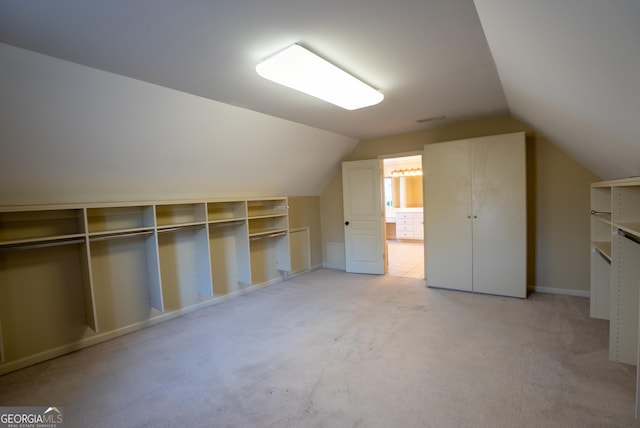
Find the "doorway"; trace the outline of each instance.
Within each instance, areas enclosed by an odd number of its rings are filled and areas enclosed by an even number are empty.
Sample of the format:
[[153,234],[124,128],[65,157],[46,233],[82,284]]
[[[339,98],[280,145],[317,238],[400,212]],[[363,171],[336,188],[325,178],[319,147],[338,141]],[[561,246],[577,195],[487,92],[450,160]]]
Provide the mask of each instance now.
[[417,278],[424,278],[424,237],[423,214],[422,163],[422,155],[413,155],[383,159],[384,193],[384,205],[388,270],[389,275]]

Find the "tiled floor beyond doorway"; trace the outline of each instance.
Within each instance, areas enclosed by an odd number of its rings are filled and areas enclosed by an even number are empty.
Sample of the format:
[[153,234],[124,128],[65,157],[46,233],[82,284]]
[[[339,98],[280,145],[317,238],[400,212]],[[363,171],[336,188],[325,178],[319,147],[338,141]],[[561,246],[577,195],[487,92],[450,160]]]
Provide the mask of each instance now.
[[388,240],[389,262],[388,272],[390,275],[417,278],[424,278],[424,242],[410,242],[394,240]]

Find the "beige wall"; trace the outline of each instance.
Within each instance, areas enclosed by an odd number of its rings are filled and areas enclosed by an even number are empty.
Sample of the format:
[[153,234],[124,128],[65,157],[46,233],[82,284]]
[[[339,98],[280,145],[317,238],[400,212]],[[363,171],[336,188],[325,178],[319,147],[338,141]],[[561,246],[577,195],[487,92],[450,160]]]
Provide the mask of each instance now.
[[[527,131],[527,144],[529,241],[528,284],[544,288],[589,291],[589,184],[599,178],[525,125],[516,119],[509,116],[500,117],[449,125],[438,128],[370,140],[362,140],[346,160],[369,159],[384,155],[406,153],[423,149],[424,144],[474,137],[521,131]],[[322,245],[326,260],[326,248],[329,243],[344,243],[341,176],[339,171],[320,196],[320,207],[322,219]]]
[[315,267],[322,266],[323,262],[322,245],[321,239],[320,200],[319,196],[312,196],[308,197],[289,197],[289,224],[290,228],[304,227],[308,226],[310,229],[311,268]]
[[539,138],[535,147],[537,164],[535,181],[536,185],[535,193],[536,243],[535,255],[536,269],[535,285],[543,287],[589,290],[590,272],[590,189],[589,184],[600,180],[600,178],[582,166],[547,140]]

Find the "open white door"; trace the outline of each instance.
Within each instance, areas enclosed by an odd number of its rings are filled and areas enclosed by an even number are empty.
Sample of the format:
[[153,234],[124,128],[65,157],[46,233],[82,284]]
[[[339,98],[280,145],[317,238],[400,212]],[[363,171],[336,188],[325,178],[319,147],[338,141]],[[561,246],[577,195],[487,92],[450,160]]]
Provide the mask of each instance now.
[[346,272],[352,273],[385,274],[385,260],[382,205],[382,187],[381,160],[370,160],[343,162],[342,167],[344,214]]

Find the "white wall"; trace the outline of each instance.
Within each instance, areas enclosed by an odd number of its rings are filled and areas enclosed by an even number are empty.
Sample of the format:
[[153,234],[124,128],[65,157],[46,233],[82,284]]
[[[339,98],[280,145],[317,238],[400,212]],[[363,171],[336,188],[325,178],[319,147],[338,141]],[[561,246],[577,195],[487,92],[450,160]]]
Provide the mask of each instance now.
[[336,134],[199,97],[5,45],[0,45],[0,205],[29,203],[113,201],[215,197],[284,195],[319,195],[335,172],[341,161],[356,145],[356,140]]

